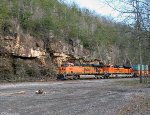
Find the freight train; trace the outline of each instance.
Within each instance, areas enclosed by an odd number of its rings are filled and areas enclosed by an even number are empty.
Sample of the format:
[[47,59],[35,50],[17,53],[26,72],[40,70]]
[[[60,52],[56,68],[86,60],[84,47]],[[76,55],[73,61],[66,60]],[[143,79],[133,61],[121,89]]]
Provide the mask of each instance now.
[[[65,80],[66,79],[72,79],[89,78],[111,78],[128,77],[138,77],[140,72],[140,65],[134,65],[133,67],[127,66],[108,65],[98,64],[100,65],[90,64],[75,65],[72,63],[68,63],[66,64],[65,64],[60,67],[58,67],[57,79]],[[142,65],[142,75],[144,76],[150,74],[150,71],[148,65]]]

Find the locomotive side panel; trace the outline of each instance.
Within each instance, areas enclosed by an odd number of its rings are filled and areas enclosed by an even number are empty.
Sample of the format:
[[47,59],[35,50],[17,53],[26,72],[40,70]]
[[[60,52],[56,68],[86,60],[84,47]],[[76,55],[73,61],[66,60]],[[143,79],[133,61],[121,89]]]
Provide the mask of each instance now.
[[114,67],[104,67],[103,69],[104,73],[110,73],[110,74],[114,73]]
[[83,74],[89,75],[93,75],[96,74],[96,68],[94,67],[84,67],[83,66],[84,70]]
[[68,75],[69,74],[82,74],[83,72],[83,68],[79,66],[73,66],[71,67],[67,67],[66,71]]

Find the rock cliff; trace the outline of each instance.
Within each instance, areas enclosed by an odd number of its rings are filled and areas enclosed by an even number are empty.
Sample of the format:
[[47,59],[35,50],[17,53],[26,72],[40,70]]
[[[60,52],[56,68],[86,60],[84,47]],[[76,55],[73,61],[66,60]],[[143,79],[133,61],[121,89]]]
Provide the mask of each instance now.
[[[11,73],[11,74],[20,76],[20,74],[24,76],[25,73],[29,73],[26,76],[36,74],[37,77],[39,73],[36,71],[40,71],[40,75],[43,69],[51,73],[52,72],[56,73],[56,68],[62,64],[65,63],[69,62],[77,64],[88,63],[94,64],[102,63],[111,64],[115,63],[115,58],[120,55],[119,54],[119,49],[116,48],[118,47],[112,46],[105,47],[102,45],[97,47],[97,49],[92,51],[89,49],[84,48],[80,40],[76,38],[71,38],[67,41],[56,39],[54,37],[46,43],[40,39],[34,37],[28,34],[21,34],[15,33],[15,34],[7,36],[2,36],[0,37],[1,45],[0,44],[1,50],[0,49],[1,63],[1,71],[3,71],[4,67],[7,72],[5,73]],[[45,75],[44,71],[43,74]]]

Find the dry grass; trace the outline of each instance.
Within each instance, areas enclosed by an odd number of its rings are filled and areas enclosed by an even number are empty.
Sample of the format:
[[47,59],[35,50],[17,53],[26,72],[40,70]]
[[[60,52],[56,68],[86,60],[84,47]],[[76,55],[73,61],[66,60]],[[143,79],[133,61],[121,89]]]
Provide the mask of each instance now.
[[[137,95],[132,95],[132,98],[130,102],[116,111],[115,115],[149,115],[150,113],[150,96],[148,94],[144,94],[140,95],[141,94]],[[135,88],[150,88],[150,78],[143,78],[142,81],[144,82],[140,83],[140,79],[134,78],[133,79],[123,80],[117,81],[117,84],[121,85],[128,86]]]
[[132,98],[132,100],[127,104],[118,110],[117,111],[115,114],[116,115],[149,115],[150,111],[150,97],[148,95],[140,96],[135,96],[135,94]]

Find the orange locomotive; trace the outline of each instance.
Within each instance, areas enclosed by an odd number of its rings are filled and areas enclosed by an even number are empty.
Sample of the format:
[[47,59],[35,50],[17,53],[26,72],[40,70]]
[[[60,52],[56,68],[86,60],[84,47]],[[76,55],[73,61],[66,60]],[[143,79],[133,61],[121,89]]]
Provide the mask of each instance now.
[[[133,75],[133,71],[131,67],[123,66],[114,66],[110,65],[112,66],[108,65],[106,67],[106,64],[103,68],[104,73],[104,77],[106,78],[111,77],[132,77]],[[108,74],[105,74],[106,73]]]
[[[132,73],[132,68],[130,67],[118,66],[102,65],[104,64],[97,65],[91,64],[87,65],[83,65],[77,66],[71,63],[67,63],[69,64],[66,64],[58,68],[57,80],[58,79],[79,79],[82,75],[93,75],[92,77],[92,79],[94,75],[94,78],[101,78],[118,77],[131,77],[133,72]],[[87,78],[91,78],[88,76],[87,76]]]

